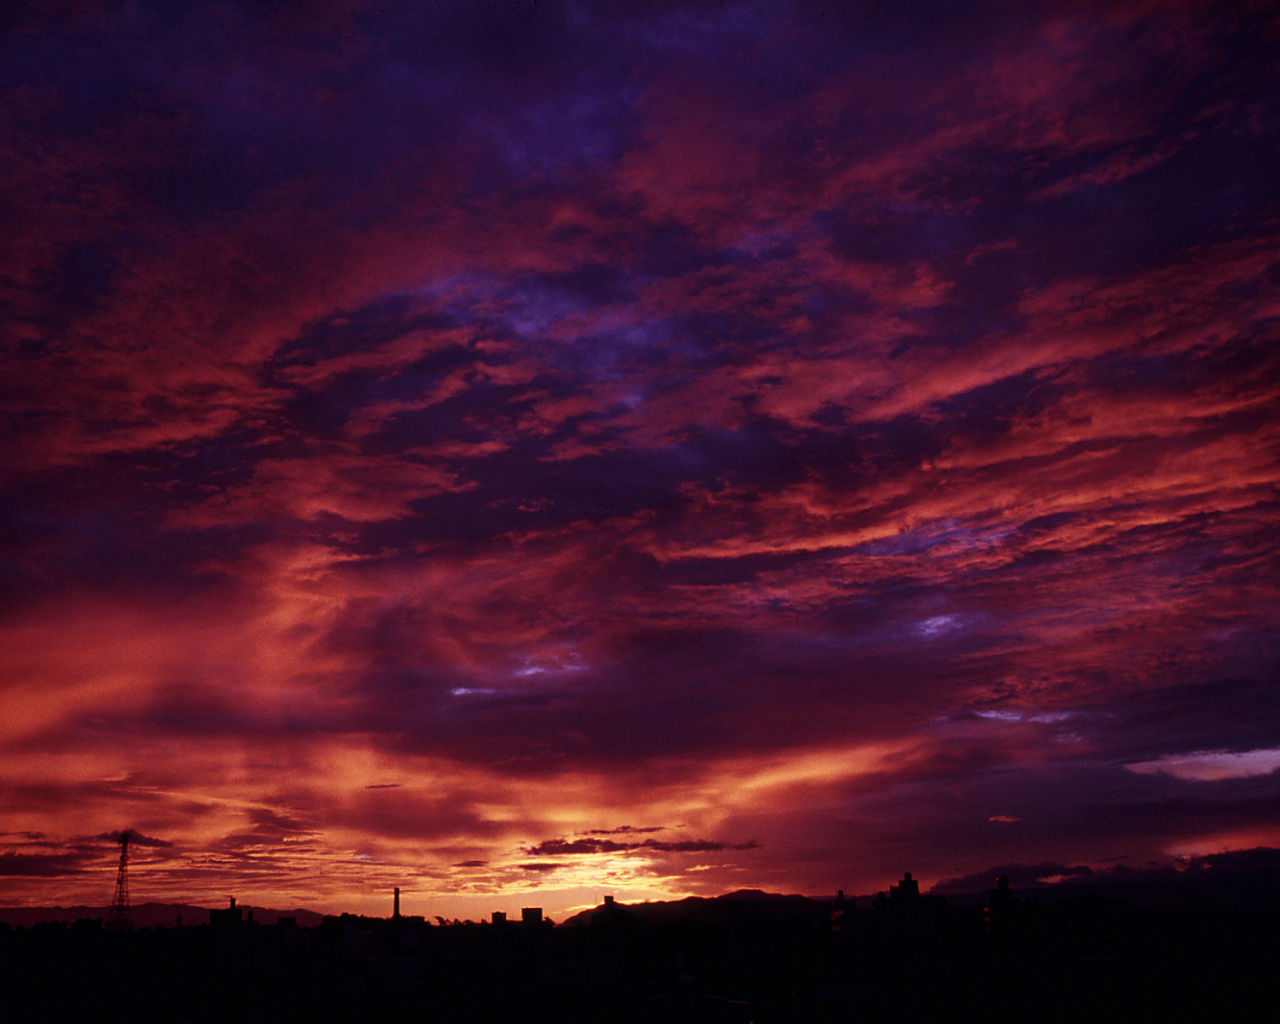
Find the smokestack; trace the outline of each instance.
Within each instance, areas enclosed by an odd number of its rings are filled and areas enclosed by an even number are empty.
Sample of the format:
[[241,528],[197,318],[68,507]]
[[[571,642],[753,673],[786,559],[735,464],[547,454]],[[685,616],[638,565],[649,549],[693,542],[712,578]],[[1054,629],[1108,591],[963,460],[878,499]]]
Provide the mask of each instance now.
[[398,920],[400,917],[400,890],[398,886],[394,890],[394,904],[393,917]]

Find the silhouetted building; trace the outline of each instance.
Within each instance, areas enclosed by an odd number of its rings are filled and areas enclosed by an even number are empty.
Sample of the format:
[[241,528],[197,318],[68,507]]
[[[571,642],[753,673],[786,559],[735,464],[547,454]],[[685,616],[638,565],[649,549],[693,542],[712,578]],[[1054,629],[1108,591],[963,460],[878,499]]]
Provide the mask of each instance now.
[[1018,902],[1009,886],[1007,877],[1000,875],[997,879],[997,887],[988,891],[988,900],[983,909],[984,925],[988,933],[996,938],[1006,938],[1013,929]]
[[616,935],[633,930],[639,925],[639,921],[631,910],[618,903],[612,895],[605,895],[601,906],[590,913],[589,922],[598,933]]
[[521,909],[521,919],[523,924],[531,926],[543,924],[543,913],[541,907],[527,907]]
[[918,884],[910,872],[905,872],[901,882],[890,886],[889,897],[891,901],[913,902],[918,901],[920,896]]
[[240,924],[242,920],[242,912],[236,905],[235,896],[230,896],[229,901],[229,907],[222,909],[211,909],[210,914],[210,924],[214,926],[228,926]]
[[843,889],[837,891],[836,899],[833,904],[830,919],[830,930],[834,940],[841,940],[848,926],[848,913],[852,908],[852,901],[846,899]]

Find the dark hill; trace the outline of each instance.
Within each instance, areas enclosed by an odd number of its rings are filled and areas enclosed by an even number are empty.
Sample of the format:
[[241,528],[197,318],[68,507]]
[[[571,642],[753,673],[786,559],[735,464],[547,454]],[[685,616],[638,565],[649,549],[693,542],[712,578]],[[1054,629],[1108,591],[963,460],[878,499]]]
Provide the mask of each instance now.
[[[210,908],[179,904],[146,903],[131,907],[131,921],[135,927],[144,928],[205,925],[209,923]],[[111,907],[74,906],[46,908],[0,908],[0,922],[15,926],[27,926],[47,922],[72,922],[85,919],[99,919],[105,922],[111,917]],[[314,927],[321,923],[323,915],[303,909],[281,911],[268,908],[240,906],[246,919],[252,914],[253,920],[266,925],[274,925],[280,917],[294,917],[300,927]]]
[[562,922],[561,927],[572,927],[594,923],[597,914],[624,914],[647,925],[664,925],[679,921],[721,926],[744,920],[779,923],[801,921],[820,921],[829,919],[834,900],[821,900],[794,894],[775,894],[756,889],[744,889],[714,897],[689,897],[674,901],[659,901],[634,904],[607,904],[578,913]]

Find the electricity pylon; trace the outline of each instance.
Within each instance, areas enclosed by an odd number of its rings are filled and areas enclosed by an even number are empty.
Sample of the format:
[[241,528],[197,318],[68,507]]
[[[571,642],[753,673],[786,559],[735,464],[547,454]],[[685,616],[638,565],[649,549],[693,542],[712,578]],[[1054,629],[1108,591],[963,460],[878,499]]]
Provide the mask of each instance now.
[[117,839],[120,849],[120,856],[109,927],[118,930],[128,930],[131,926],[127,871],[129,832],[127,828],[119,834]]

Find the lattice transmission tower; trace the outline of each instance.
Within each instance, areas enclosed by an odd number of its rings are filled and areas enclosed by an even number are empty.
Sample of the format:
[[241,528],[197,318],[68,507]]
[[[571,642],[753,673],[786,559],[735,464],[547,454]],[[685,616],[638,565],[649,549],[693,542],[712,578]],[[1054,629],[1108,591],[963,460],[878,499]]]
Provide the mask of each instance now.
[[131,926],[130,909],[127,870],[128,858],[129,830],[125,829],[116,837],[120,848],[120,855],[109,927],[119,930],[128,930]]

